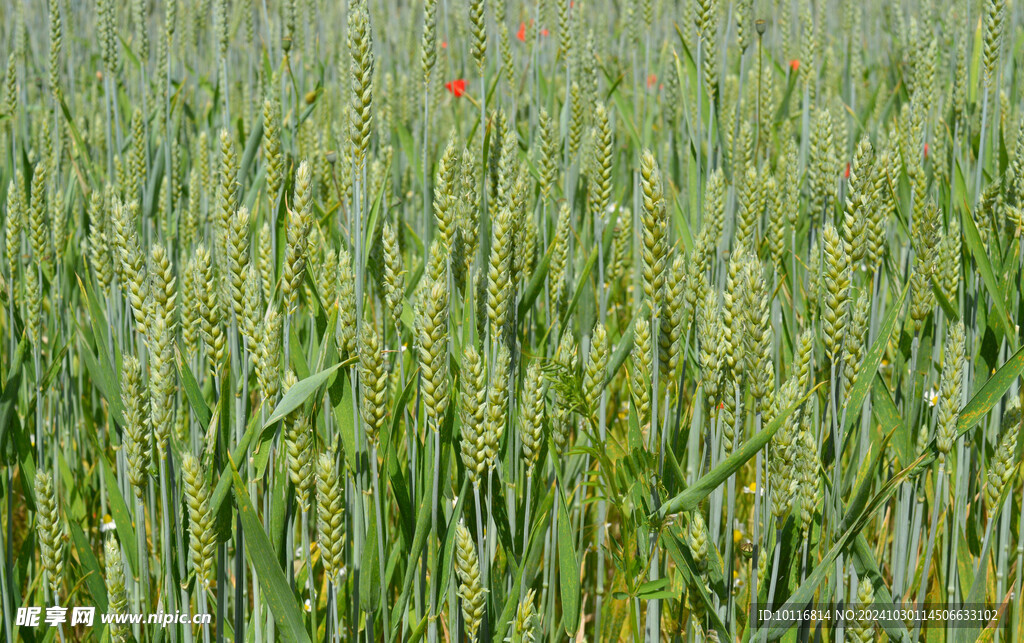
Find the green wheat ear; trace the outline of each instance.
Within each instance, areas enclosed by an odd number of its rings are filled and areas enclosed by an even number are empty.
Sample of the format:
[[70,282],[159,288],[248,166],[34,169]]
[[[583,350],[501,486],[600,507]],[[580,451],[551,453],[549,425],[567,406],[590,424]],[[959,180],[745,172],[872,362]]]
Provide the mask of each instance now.
[[437,431],[449,403],[448,362],[448,290],[445,282],[429,281],[424,285],[417,315],[418,339],[418,355],[421,372],[421,387],[428,423],[431,429]]
[[595,325],[592,333],[590,350],[588,355],[583,377],[583,396],[588,410],[593,416],[598,410],[598,403],[607,373],[610,356],[607,331],[604,325],[599,322]]
[[632,357],[634,369],[632,387],[633,385],[633,398],[637,408],[638,419],[641,426],[645,426],[650,420],[651,400],[652,350],[651,327],[650,320],[646,313],[640,313],[633,326],[634,334],[634,342]]
[[1021,420],[1020,398],[1012,403],[1001,421],[1001,435],[994,457],[991,462],[984,489],[984,499],[990,515],[994,515],[997,508],[998,499],[1007,485],[1011,483],[1013,475]]
[[642,196],[642,261],[643,293],[650,303],[653,311],[659,310],[663,299],[663,288],[665,280],[665,259],[667,252],[667,217],[661,175],[653,155],[650,151],[645,151],[641,156],[640,173]]
[[522,444],[522,454],[528,472],[532,472],[538,462],[543,440],[542,434],[545,412],[545,396],[540,365],[535,361],[528,367],[525,381],[522,390],[520,404],[523,414],[520,424],[520,437]]
[[384,364],[383,348],[377,331],[372,323],[363,323],[359,343],[360,376],[359,380],[362,396],[362,404],[361,411],[367,438],[370,444],[377,443],[387,415],[387,375]]
[[489,335],[493,345],[500,341],[499,332],[504,330],[508,317],[510,302],[512,298],[510,288],[511,257],[513,242],[513,214],[507,207],[499,211],[492,224],[491,249],[487,277],[487,292],[486,309],[489,322]]
[[331,582],[337,584],[344,568],[345,561],[343,548],[346,540],[343,515],[344,499],[344,489],[333,454],[328,452],[319,454],[317,461],[316,475],[317,525],[318,540],[321,558],[326,573]]
[[[128,598],[125,586],[125,578],[121,550],[116,537],[111,536],[104,542],[104,580],[108,597],[109,612],[120,615],[126,614],[128,609]],[[114,622],[111,627],[114,640],[122,643],[131,640],[131,630],[127,624]]]
[[690,549],[691,554],[699,572],[705,575],[708,564],[707,558],[709,550],[708,536],[706,524],[701,511],[694,511],[691,515],[689,525],[687,532],[687,543]]
[[535,601],[536,593],[535,589],[529,589],[522,601],[518,604],[515,622],[515,631],[521,643],[533,643],[536,641],[538,624],[540,618],[536,611]]
[[63,579],[63,543],[64,535],[56,500],[53,482],[49,476],[41,470],[37,470],[34,481],[34,490],[37,507],[36,520],[42,565],[50,593],[50,600],[55,603],[59,602],[59,594]]
[[148,389],[143,385],[141,366],[137,358],[128,354],[124,359],[121,376],[122,385],[121,392],[121,400],[125,410],[125,422],[124,443],[126,454],[128,477],[137,497],[141,499],[145,491],[148,478],[151,458],[150,411]]
[[465,348],[461,364],[462,371],[460,397],[461,438],[460,445],[461,460],[474,487],[479,487],[486,465],[486,455],[485,419],[487,408],[486,372],[481,358],[475,347],[471,345]]
[[197,458],[190,453],[185,453],[181,459],[182,485],[189,518],[189,552],[193,570],[199,583],[205,588],[209,588],[214,579],[214,571],[216,536],[214,529],[214,518],[210,506],[210,493],[203,468]]
[[498,346],[495,359],[491,368],[490,379],[487,394],[487,404],[484,437],[484,451],[488,470],[495,469],[499,449],[508,416],[507,412],[509,398],[508,387],[510,364],[510,356],[507,346],[503,343]]
[[951,449],[956,431],[956,426],[961,406],[961,394],[962,376],[965,358],[965,337],[963,323],[959,321],[950,326],[943,352],[943,365],[940,384],[936,433],[937,437],[937,447],[941,457],[945,457]]
[[836,228],[828,223],[823,231],[824,273],[822,279],[825,291],[824,303],[822,307],[822,321],[826,354],[833,363],[838,363],[845,332],[848,323],[850,279],[850,266],[845,247]]
[[461,520],[456,526],[456,546],[455,567],[459,580],[459,585],[457,593],[462,602],[462,611],[466,626],[467,634],[470,640],[474,640],[484,618],[486,593],[482,585],[477,554],[472,536]]
[[[874,640],[874,633],[875,623],[869,619],[857,621],[850,631],[851,640],[857,643],[868,643]],[[857,599],[858,607],[862,609],[868,609],[875,601],[875,593],[873,584],[870,578],[866,576],[859,581],[857,592]]]
[[280,388],[280,353],[278,349],[281,339],[282,316],[274,309],[270,307],[257,328],[257,335],[255,357],[257,380],[263,393],[263,400],[269,406],[276,398]]
[[[308,425],[309,421],[301,407],[285,416],[282,433],[285,450],[288,475],[295,487],[301,511],[306,511],[309,507],[309,497],[314,481],[312,462],[314,448],[312,434]],[[287,370],[282,385],[286,394],[298,381],[293,371]]]

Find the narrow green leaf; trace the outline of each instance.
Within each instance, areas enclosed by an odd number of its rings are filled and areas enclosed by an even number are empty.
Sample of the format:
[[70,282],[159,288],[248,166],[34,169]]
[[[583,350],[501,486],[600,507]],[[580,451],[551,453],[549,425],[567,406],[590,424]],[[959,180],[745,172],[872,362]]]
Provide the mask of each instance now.
[[[402,584],[402,590],[398,600],[393,607],[390,621],[394,624],[391,639],[397,641],[399,634],[398,629],[401,625],[402,618],[409,600],[414,579],[419,568],[417,564],[430,528],[430,503],[429,496],[425,495],[421,501],[416,520],[415,532],[408,551],[408,562]],[[464,491],[460,494],[460,498],[465,495],[465,484]]]
[[80,525],[72,521],[68,521],[73,543],[80,563],[85,571],[83,578],[96,607],[98,612],[102,613],[107,611],[108,602],[103,573]]
[[114,482],[118,479],[104,456],[100,460],[107,482],[107,488],[112,516],[122,546],[126,552],[129,566],[133,573],[138,574],[138,560],[137,543],[134,526],[126,504],[118,486]]
[[[844,517],[843,522],[849,526],[835,542],[828,552],[811,572],[800,586],[787,600],[788,604],[803,605],[813,600],[817,588],[826,577],[834,571],[833,562],[848,546],[868,521],[871,516],[886,503],[899,486],[917,467],[915,463],[893,476],[866,506],[854,517]],[[768,625],[768,640],[776,640],[792,627],[794,623],[781,620],[777,620]]]
[[860,415],[860,410],[883,357],[885,349],[900,316],[909,288],[908,284],[890,309],[878,332],[877,336],[865,355],[849,394],[845,401],[847,412],[844,430],[848,431]]
[[[853,548],[854,562],[858,577],[870,579],[874,587],[876,602],[882,604],[893,604],[892,598],[890,593],[886,587],[882,576],[869,544],[863,534],[858,534],[854,540]],[[903,622],[880,622],[879,624],[893,641],[904,641],[909,640],[909,634]]]
[[1006,361],[960,411],[957,424],[958,433],[962,435],[968,431],[984,417],[1003,396],[1013,383],[1024,371],[1024,346]]
[[898,459],[902,466],[908,466],[915,456],[914,445],[914,439],[895,404],[881,376],[876,374],[872,387],[873,412],[881,424],[881,433],[884,435],[894,430],[894,441],[897,449]]
[[198,384],[190,368],[175,345],[176,366],[185,396],[200,425],[206,427],[210,425],[212,418],[212,413],[205,401]]
[[234,460],[228,464],[231,470],[230,477],[233,483],[234,495],[246,543],[245,552],[247,558],[256,570],[256,575],[262,590],[262,597],[268,604],[282,636],[287,640],[297,643],[311,643],[303,623],[302,613],[295,596],[281,567],[259,518],[249,499],[248,491],[239,475]]
[[965,206],[961,212],[964,237],[976,263],[984,284],[992,300],[996,315],[999,319],[1007,340],[1011,347],[1016,348],[1017,344],[1017,338],[1013,323],[1008,313],[1003,291],[997,280],[990,261],[983,244],[979,232],[969,209]]
[[241,178],[248,177],[251,168],[255,160],[260,147],[263,133],[263,120],[258,118],[252,120],[252,128],[247,139],[242,158],[240,163],[238,176]]
[[558,493],[559,511],[557,540],[558,553],[560,589],[560,596],[562,604],[563,624],[566,634],[572,639],[575,635],[579,625],[580,605],[580,569],[573,537],[571,524],[565,501],[563,490],[559,485]]
[[[440,570],[438,574],[440,581],[438,586],[442,592],[448,588],[453,566],[452,562],[454,553],[456,530],[456,525],[462,514],[465,499],[469,493],[468,478],[466,478],[457,501],[445,530],[444,546],[439,558]],[[427,504],[431,504],[428,499]]]
[[681,511],[686,512],[692,511],[700,502],[723,483],[766,445],[774,435],[790,417],[792,413],[806,401],[818,388],[825,384],[820,382],[800,399],[781,412],[769,425],[749,440],[709,472],[696,481],[693,485],[671,499],[663,505],[658,513],[659,519],[664,519],[667,515]]
[[368,516],[366,521],[368,525],[368,530],[363,545],[359,584],[359,598],[360,608],[368,614],[375,614],[380,604],[380,566],[378,554],[378,536],[376,526],[376,521],[373,516]]
[[[212,495],[210,504],[212,513],[216,515],[220,512],[223,503],[227,498],[231,485],[230,467],[225,464]],[[242,462],[256,432],[258,424],[258,416],[254,416],[250,421],[245,432],[230,455],[231,461],[236,462]]]
[[120,426],[124,427],[124,411],[120,396],[119,386],[113,371],[105,364],[101,365],[90,349],[83,345],[79,353],[91,378],[107,403],[113,420]]
[[338,363],[306,378],[296,383],[280,400],[270,417],[264,424],[264,429],[280,420],[303,404],[343,363]]
[[531,278],[521,296],[518,308],[518,319],[525,319],[527,313],[532,307],[537,298],[543,290],[550,264],[551,257],[556,243],[552,241],[542,258],[533,272]]

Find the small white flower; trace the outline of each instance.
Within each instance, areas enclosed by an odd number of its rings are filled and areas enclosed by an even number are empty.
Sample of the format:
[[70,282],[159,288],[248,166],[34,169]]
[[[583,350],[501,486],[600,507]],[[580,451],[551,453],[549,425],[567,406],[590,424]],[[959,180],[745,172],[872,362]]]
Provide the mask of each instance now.
[[304,608],[305,612],[310,613],[312,610],[310,599],[306,598],[304,602]]
[[939,392],[935,389],[930,389],[924,393],[924,400],[930,405],[928,406],[934,407],[938,403],[939,399]]
[[106,533],[115,529],[116,528],[116,524],[112,517],[108,514],[105,514],[101,522],[100,529],[100,533]]

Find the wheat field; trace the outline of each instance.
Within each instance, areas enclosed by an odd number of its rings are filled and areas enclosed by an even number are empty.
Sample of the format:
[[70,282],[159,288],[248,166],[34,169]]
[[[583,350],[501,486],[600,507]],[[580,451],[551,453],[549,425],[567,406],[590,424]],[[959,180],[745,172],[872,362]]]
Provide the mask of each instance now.
[[0,0],[0,525],[3,640],[32,642],[415,641],[1024,641],[1021,392],[1024,297],[1024,14],[1005,0],[866,0]]

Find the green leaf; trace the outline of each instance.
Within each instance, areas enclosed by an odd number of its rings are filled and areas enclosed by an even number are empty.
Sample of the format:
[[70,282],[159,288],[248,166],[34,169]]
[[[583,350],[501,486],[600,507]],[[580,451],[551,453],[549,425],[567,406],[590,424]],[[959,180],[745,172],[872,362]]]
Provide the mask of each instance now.
[[95,190],[95,184],[93,178],[97,173],[91,162],[91,157],[89,153],[89,149],[86,145],[71,114],[69,109],[61,95],[59,98],[61,111],[67,124],[77,151],[78,155],[72,155],[72,161],[78,171],[78,161],[81,160],[85,165],[85,170],[87,174],[83,179]]
[[847,410],[844,432],[848,431],[860,415],[860,410],[883,357],[886,346],[900,316],[909,288],[909,283],[903,290],[898,299],[890,309],[880,328],[877,336],[865,355],[861,366],[858,370],[856,378],[845,401]]
[[[85,363],[86,369],[97,388],[107,402],[112,419],[120,426],[124,427],[124,411],[120,396],[119,384],[115,373],[108,360],[104,358],[98,359],[88,347],[83,342],[79,355]],[[105,347],[96,347],[101,351],[101,355],[105,355]]]
[[388,477],[396,500],[399,506],[403,536],[406,542],[410,542],[414,537],[414,521],[415,513],[404,474],[405,470],[400,464],[397,440],[404,410],[416,389],[418,381],[418,367],[409,377],[407,384],[401,395],[391,408],[392,420],[390,431],[386,434],[382,450],[384,457],[383,470]]
[[[382,181],[377,194],[372,204],[367,223],[365,226],[366,237],[364,243],[364,257],[369,257],[381,214],[386,211],[383,205],[383,199],[385,191],[386,181]],[[390,163],[384,170],[383,176],[387,176],[391,168]]]
[[263,132],[263,123],[262,119],[254,119],[252,123],[252,129],[247,139],[240,165],[238,175],[242,179],[247,177],[259,150]]
[[[666,577],[657,580],[645,582],[641,584],[636,593],[636,597],[645,600],[651,600],[655,594],[665,593],[670,584],[670,579]],[[677,598],[676,593],[667,590],[667,596],[656,596],[655,598],[663,599],[668,598]]]
[[890,430],[879,444],[869,444],[869,452],[873,455],[870,460],[864,459],[857,476],[859,483],[850,501],[845,510],[844,521],[840,523],[838,530],[842,532],[848,527],[845,520],[858,516],[869,500],[875,479],[875,472],[878,468],[889,441],[894,433]]
[[[854,540],[853,549],[854,563],[858,577],[870,579],[874,587],[876,602],[880,604],[893,604],[892,597],[885,585],[884,581],[867,540],[862,534],[858,534]],[[879,625],[888,635],[891,641],[904,641],[909,639],[909,635],[904,624],[900,622],[879,621]]]
[[311,643],[303,623],[303,619],[298,602],[286,578],[258,516],[250,501],[245,485],[239,475],[233,459],[230,466],[235,498],[246,544],[245,551],[247,558],[256,570],[256,576],[263,591],[262,596],[269,606],[282,636],[287,640],[299,643]]
[[558,494],[558,523],[557,538],[559,568],[560,592],[563,614],[563,624],[566,634],[572,639],[575,635],[579,625],[580,607],[580,569],[575,548],[570,519],[566,506],[563,491],[559,485]]
[[[711,626],[719,633],[719,640],[725,641],[733,639],[718,614],[707,586],[693,561],[689,547],[685,545],[680,535],[676,533],[674,529],[669,529],[662,532],[660,540],[673,559],[687,581],[687,586],[695,590],[697,596],[703,604],[705,612],[711,620]],[[717,551],[714,556],[709,557],[713,560],[717,555]]]
[[657,514],[663,520],[668,514],[692,511],[705,498],[723,483],[757,453],[761,450],[790,417],[794,411],[804,403],[823,383],[819,383],[800,399],[781,412],[769,425],[749,440],[691,486],[665,503]]
[[[854,517],[844,517],[843,523],[849,525],[832,547],[800,586],[787,600],[787,604],[804,605],[812,601],[818,586],[834,569],[834,561],[847,547],[868,521],[871,515],[885,504],[901,483],[915,467],[907,467],[887,482],[883,489]],[[794,623],[783,620],[777,620],[768,625],[768,640],[776,640],[792,627]]]
[[[212,495],[210,504],[213,515],[219,514],[223,503],[226,499],[231,485],[231,478],[228,474],[230,467],[225,464]],[[258,416],[253,416],[249,423],[245,432],[230,455],[232,462],[242,462],[256,431],[258,422]]]
[[1000,321],[1007,340],[1011,347],[1016,348],[1017,340],[1015,329],[1007,310],[1003,291],[998,282],[980,236],[973,217],[966,205],[962,211],[963,231],[967,244],[973,255],[984,284],[992,300],[996,315]]
[[190,368],[175,345],[175,354],[179,377],[186,398],[193,411],[200,426],[208,427],[211,423],[212,413],[205,401],[198,384]]
[[[967,573],[974,572],[974,577],[963,603],[968,604],[977,604],[985,602],[986,585],[988,569],[987,562],[991,545],[992,527],[998,524],[1003,510],[1009,505],[1006,501],[1014,492],[1014,484],[1006,484],[1000,494],[989,519],[982,549],[976,563],[976,568]],[[954,636],[955,643],[965,643],[975,640],[980,633],[978,626],[973,625],[957,629]],[[1021,467],[1019,463],[1011,479],[1016,479]],[[961,543],[960,550],[968,550],[966,543]]]
[[368,530],[363,545],[361,560],[359,586],[360,608],[369,614],[376,613],[380,603],[380,582],[378,548],[378,536],[374,517],[367,515]]
[[[24,334],[17,346],[11,360],[11,364],[5,381],[3,385],[3,391],[0,395],[0,449],[5,448],[8,432],[11,425],[10,418],[12,411],[16,406],[20,387],[22,363],[28,349],[29,343],[27,334]],[[13,422],[18,422],[16,413]]]
[[609,383],[613,380],[616,374],[629,356],[633,348],[634,342],[634,324],[632,319],[629,324],[623,327],[622,335],[611,356],[603,383],[602,388],[606,388]]
[[1008,389],[1024,371],[1024,346],[1004,363],[1002,367],[989,379],[960,412],[957,423],[957,428],[960,435],[964,434],[982,419],[1003,396]]
[[118,485],[114,483],[117,478],[104,456],[99,458],[104,469],[104,473],[108,482],[107,488],[112,516],[122,546],[126,551],[129,567],[136,575],[138,571],[138,561],[137,542],[132,520],[125,502]]
[[298,382],[288,390],[279,402],[270,417],[264,424],[264,429],[280,420],[303,404],[343,363],[338,363],[312,375]]
[[564,311],[561,322],[559,325],[559,337],[570,326],[569,322],[575,310],[578,305],[583,292],[588,286],[588,278],[597,260],[598,256],[597,245],[591,251],[585,264],[580,274],[577,279],[577,285],[572,298]]
[[[465,498],[469,495],[468,476],[464,481],[459,497],[452,512],[445,531],[444,546],[439,561],[441,567],[438,575],[441,580],[438,586],[443,593],[448,587],[453,566],[452,562],[454,554],[456,530],[457,523],[462,514]],[[425,500],[429,506],[430,500]]]
[[107,611],[108,602],[106,589],[104,581],[104,576],[97,560],[80,525],[69,520],[68,524],[80,564],[85,568],[84,580],[98,612],[102,613]]
[[[429,495],[424,494],[416,519],[416,527],[411,546],[407,552],[408,562],[402,584],[402,590],[398,600],[394,605],[391,616],[391,622],[395,624],[392,633],[391,640],[398,640],[399,633],[398,629],[401,625],[401,618],[404,613],[410,597],[413,581],[419,568],[416,563],[425,544],[430,527],[431,512]],[[468,483],[468,478],[459,497],[464,497]]]
[[356,417],[354,405],[354,388],[351,384],[353,375],[350,369],[347,379],[350,386],[347,387],[336,379],[334,384],[327,388],[336,424],[339,428],[338,432],[341,438],[346,463],[351,471],[357,471],[356,424]]
[[537,298],[543,290],[547,275],[549,270],[550,262],[554,248],[556,242],[552,241],[542,258],[533,272],[531,278],[521,296],[518,308],[518,319],[525,319],[527,313],[532,307]]
[[879,420],[881,424],[881,432],[884,435],[895,429],[894,437],[900,464],[907,467],[915,456],[914,438],[909,431],[898,410],[881,376],[876,374],[872,387],[872,399],[874,403],[874,414]]

